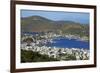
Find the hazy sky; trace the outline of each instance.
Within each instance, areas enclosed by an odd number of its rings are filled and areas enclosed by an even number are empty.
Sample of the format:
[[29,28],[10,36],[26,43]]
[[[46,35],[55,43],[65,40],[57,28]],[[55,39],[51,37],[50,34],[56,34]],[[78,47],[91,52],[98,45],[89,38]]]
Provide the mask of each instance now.
[[51,20],[58,21],[59,20],[68,21],[72,21],[81,23],[85,24],[89,24],[89,18],[90,14],[88,13],[84,13],[80,12],[82,13],[76,12],[68,12],[54,11],[47,11],[33,10],[21,10],[21,17],[25,17],[34,16],[41,16]]

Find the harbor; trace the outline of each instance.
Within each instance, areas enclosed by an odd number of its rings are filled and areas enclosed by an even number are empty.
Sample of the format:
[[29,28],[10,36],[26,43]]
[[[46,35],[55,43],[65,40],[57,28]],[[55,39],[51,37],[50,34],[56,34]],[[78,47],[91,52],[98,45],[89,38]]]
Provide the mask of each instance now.
[[[47,55],[49,57],[55,58],[62,61],[63,60],[88,60],[89,58],[89,46],[88,41],[80,40],[78,38],[74,38],[76,37],[72,35],[65,35],[67,36],[63,35],[63,36],[59,34],[51,33],[51,32],[49,33],[41,34],[37,33],[39,34],[35,33],[34,35],[32,34],[24,34],[21,42],[21,48],[22,50],[26,50],[28,51],[30,50],[34,52],[37,52],[42,55]],[[69,58],[69,56],[71,57],[73,58]]]

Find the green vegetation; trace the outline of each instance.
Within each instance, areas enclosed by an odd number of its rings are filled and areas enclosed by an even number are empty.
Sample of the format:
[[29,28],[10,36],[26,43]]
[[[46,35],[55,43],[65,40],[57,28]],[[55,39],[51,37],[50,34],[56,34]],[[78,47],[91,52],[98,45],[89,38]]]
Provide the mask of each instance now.
[[26,62],[40,62],[53,61],[59,61],[57,59],[50,57],[47,55],[42,55],[37,52],[30,51],[22,50],[21,50],[21,62],[25,63]]
[[50,57],[47,55],[42,55],[38,53],[40,52],[35,52],[31,51],[21,50],[21,61],[22,63],[29,62],[43,62],[54,61],[67,60],[65,61],[72,60],[76,60],[76,56],[75,55],[67,54],[63,54],[59,55],[57,58]]
[[72,60],[76,60],[76,56],[72,54],[60,54],[58,58],[60,60],[67,60],[65,61]]
[[76,56],[74,55],[67,54],[65,61],[66,60],[76,60]]

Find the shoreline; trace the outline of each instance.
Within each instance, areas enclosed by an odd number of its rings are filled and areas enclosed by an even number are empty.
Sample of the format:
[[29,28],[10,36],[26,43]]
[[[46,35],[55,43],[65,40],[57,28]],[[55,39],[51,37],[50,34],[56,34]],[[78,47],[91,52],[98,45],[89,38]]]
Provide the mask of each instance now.
[[79,35],[69,34],[57,34],[53,32],[43,34],[36,32],[29,32],[31,33],[27,32],[29,33],[25,32],[24,35],[33,36],[39,36],[43,38],[52,38],[50,39],[62,37],[68,39],[75,39],[79,41],[82,41],[89,42],[89,38],[85,36],[80,37]]

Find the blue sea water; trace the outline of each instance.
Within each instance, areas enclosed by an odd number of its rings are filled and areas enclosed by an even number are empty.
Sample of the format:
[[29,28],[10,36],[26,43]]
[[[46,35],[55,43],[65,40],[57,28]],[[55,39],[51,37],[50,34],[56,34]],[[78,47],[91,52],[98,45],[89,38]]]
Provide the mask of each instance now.
[[45,46],[52,47],[65,48],[76,48],[83,49],[81,48],[85,49],[89,49],[89,42],[87,41],[88,42],[84,41],[80,41],[75,39],[71,39],[61,38],[62,39],[55,38],[57,39],[53,39],[53,43],[49,43]]

